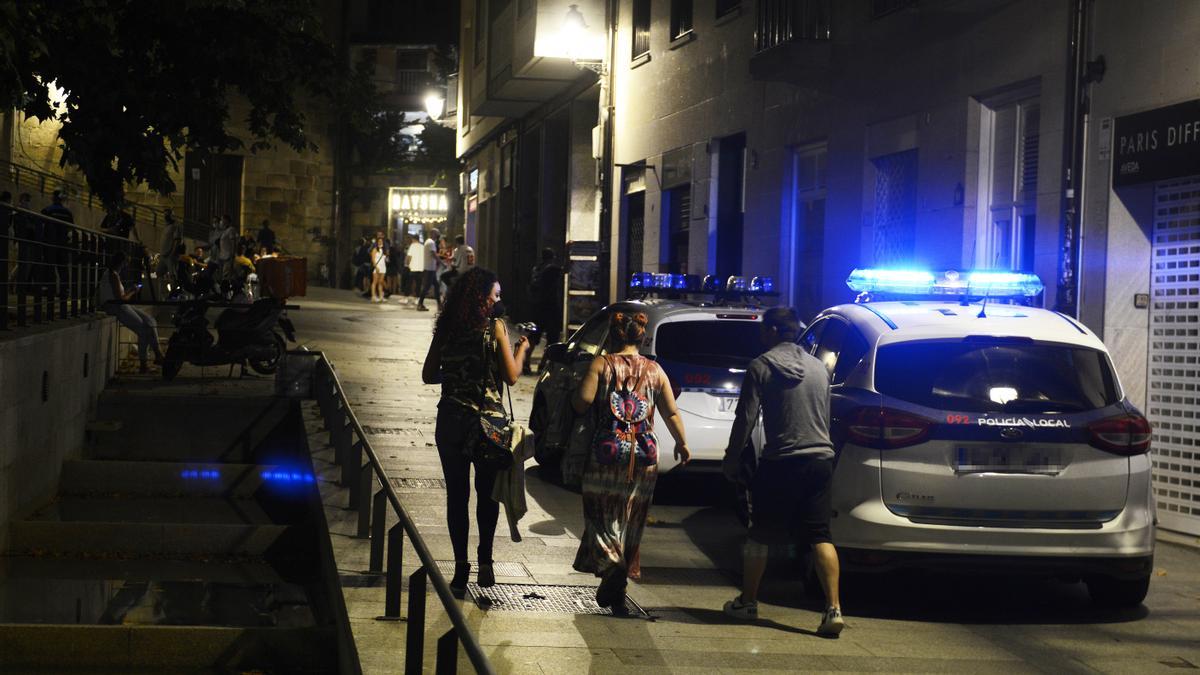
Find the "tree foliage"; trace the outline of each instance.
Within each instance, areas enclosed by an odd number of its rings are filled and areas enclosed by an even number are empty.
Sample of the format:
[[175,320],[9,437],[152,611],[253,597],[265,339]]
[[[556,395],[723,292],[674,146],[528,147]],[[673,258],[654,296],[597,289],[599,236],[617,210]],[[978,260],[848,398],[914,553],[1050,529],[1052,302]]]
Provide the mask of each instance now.
[[[108,204],[120,200],[125,185],[142,183],[165,195],[175,190],[171,175],[186,150],[206,152],[257,151],[279,143],[300,150],[316,149],[306,124],[316,124],[302,113],[314,101],[350,124],[368,128],[377,122],[369,107],[373,90],[364,72],[350,72],[323,28],[316,0],[0,0],[0,104],[41,120],[59,120],[63,163],[79,167],[93,192]],[[238,99],[245,103],[245,119],[232,120],[231,102]],[[66,93],[59,106],[51,100],[51,84]],[[230,132],[241,129],[248,132],[245,143]]]

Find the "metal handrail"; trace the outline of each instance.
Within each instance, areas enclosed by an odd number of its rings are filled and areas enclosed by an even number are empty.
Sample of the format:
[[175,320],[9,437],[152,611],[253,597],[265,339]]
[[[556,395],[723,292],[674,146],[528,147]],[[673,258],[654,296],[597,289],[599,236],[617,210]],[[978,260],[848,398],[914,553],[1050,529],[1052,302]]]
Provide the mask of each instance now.
[[140,277],[147,273],[144,255],[133,255],[144,247],[130,239],[96,231],[8,204],[0,204],[0,330],[9,329],[10,289],[15,297],[15,326],[24,328],[30,319],[35,323],[63,318],[85,316],[101,309],[95,304],[94,293],[101,281],[107,256],[123,250],[136,265],[132,271]]
[[[289,352],[288,357],[314,357],[317,361],[313,374],[313,387],[341,472],[340,484],[349,487],[349,507],[358,511],[357,537],[371,540],[369,571],[386,575],[385,613],[379,620],[396,620],[400,618],[403,542],[406,532],[420,562],[418,569],[409,576],[408,626],[406,636],[405,673],[421,673],[423,668],[426,582],[431,582],[453,626],[437,640],[436,673],[454,673],[457,667],[457,646],[460,641],[468,657],[478,673],[491,674],[495,671],[467,623],[464,615],[415,524],[402,505],[350,404],[335,370],[323,351],[310,352]],[[399,521],[385,532],[387,506],[389,502]],[[372,483],[380,488],[372,494]],[[384,566],[386,536],[386,572]]]
[[[57,189],[65,188],[76,194],[87,194],[86,203],[88,207],[96,206],[94,195],[87,186],[70,180],[62,176],[26,166],[7,160],[0,160],[0,171],[11,180],[19,190],[22,184],[22,175],[28,175],[36,179],[30,181],[28,185],[36,185],[39,194],[44,195]],[[160,218],[165,218],[165,209],[150,205],[143,204],[126,199],[135,225],[139,224],[139,211],[150,214],[149,219],[143,217],[140,222],[156,228]],[[208,226],[198,221],[176,216],[185,237],[196,239],[206,239],[208,232]]]

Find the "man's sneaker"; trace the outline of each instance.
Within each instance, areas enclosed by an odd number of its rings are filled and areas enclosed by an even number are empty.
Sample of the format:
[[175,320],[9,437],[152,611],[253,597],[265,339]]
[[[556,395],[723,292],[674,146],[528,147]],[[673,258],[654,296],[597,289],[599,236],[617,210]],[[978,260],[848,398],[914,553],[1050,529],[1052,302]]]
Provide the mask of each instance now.
[[829,607],[825,612],[821,622],[817,630],[818,634],[824,636],[838,636],[845,626],[843,617],[840,608],[834,607]]
[[757,620],[758,616],[757,606],[757,602],[744,602],[740,594],[736,598],[725,603],[723,610],[726,615],[738,620],[749,621]]

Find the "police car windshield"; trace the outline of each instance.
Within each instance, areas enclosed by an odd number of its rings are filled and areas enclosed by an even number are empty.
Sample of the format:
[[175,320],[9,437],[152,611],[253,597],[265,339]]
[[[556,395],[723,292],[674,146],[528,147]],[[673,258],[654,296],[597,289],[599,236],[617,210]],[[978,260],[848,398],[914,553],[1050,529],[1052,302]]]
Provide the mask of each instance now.
[[759,322],[746,320],[709,320],[705,321],[681,321],[665,323],[659,326],[655,338],[655,352],[657,360],[704,367],[745,369],[749,362],[764,352],[759,335]]
[[876,359],[875,386],[880,393],[913,403],[939,409],[978,412],[998,411],[1032,413],[1073,412],[1097,409],[1118,402],[1115,380],[1105,356],[1097,350],[1063,345],[972,338],[964,341],[918,341],[888,345],[880,348]]

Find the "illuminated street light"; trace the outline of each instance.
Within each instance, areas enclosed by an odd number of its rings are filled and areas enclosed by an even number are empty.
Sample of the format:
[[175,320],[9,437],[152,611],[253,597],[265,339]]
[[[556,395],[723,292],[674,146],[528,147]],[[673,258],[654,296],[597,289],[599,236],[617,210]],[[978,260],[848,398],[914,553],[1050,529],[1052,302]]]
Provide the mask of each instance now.
[[435,92],[430,92],[424,99],[424,104],[427,112],[431,119],[436,120],[440,120],[445,108],[445,97],[439,93]]
[[563,43],[568,56],[572,56],[574,51],[581,42],[588,28],[587,23],[577,4],[571,4],[568,9],[563,21],[562,30]]

